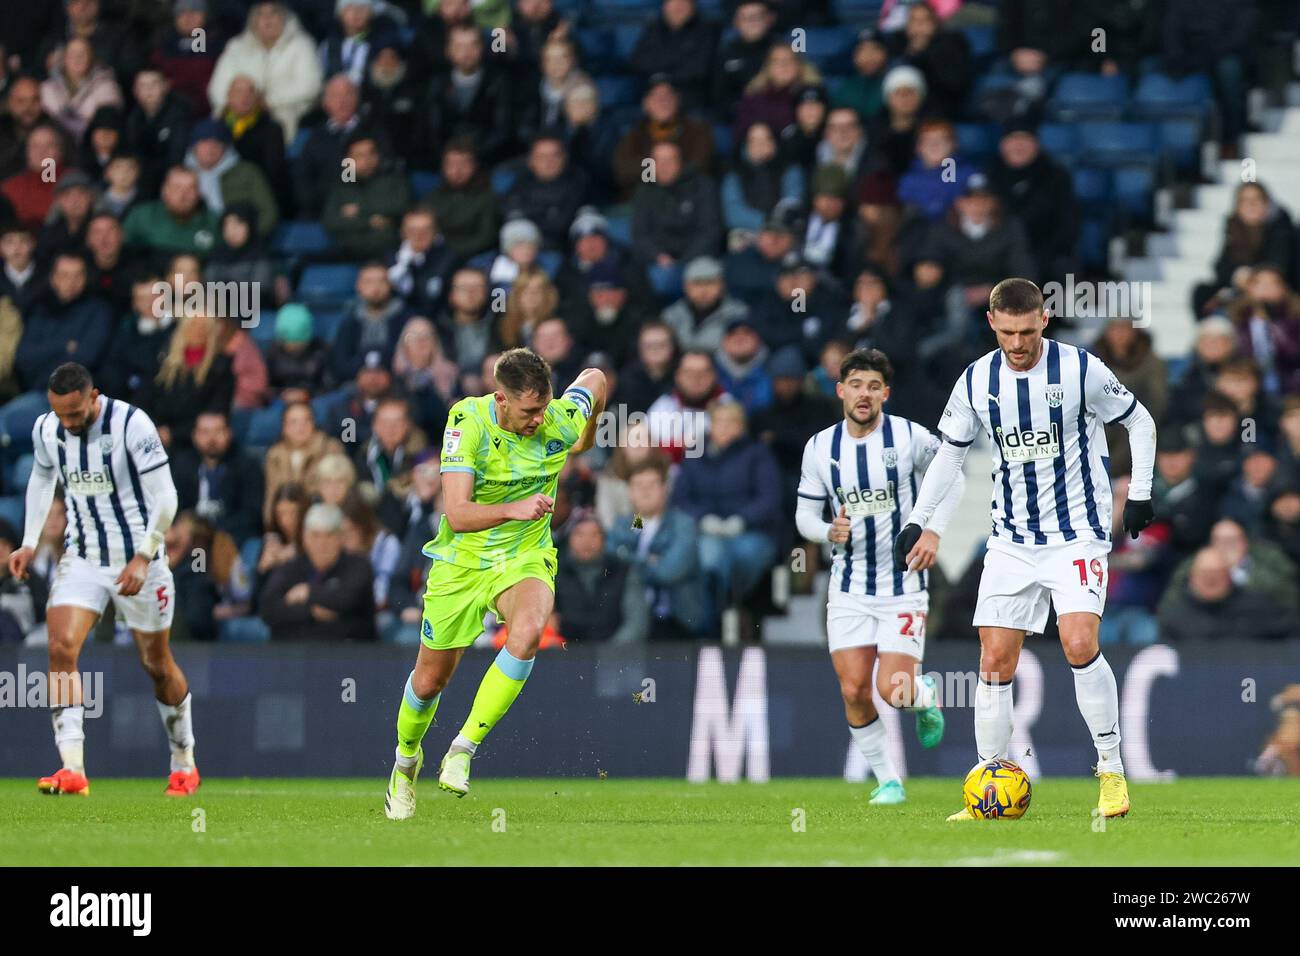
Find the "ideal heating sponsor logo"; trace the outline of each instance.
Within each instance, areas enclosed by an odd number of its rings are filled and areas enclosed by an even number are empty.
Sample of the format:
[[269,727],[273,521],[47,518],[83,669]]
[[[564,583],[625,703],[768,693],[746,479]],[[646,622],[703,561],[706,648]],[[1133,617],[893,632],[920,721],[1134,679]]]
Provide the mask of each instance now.
[[892,513],[896,509],[895,486],[891,481],[885,487],[874,489],[868,488],[836,489],[836,494],[844,506],[846,515],[850,517],[873,517],[877,515]]
[[146,892],[126,893],[103,893],[83,892],[75,885],[66,893],[56,893],[51,898],[50,926],[66,928],[96,928],[107,927],[130,928],[134,936],[148,936],[151,931],[152,894]]
[[1004,461],[1011,463],[1020,463],[1041,460],[1052,460],[1061,454],[1060,432],[1058,427],[1054,424],[1046,428],[1009,430],[999,427],[995,430],[995,437],[1001,450]]

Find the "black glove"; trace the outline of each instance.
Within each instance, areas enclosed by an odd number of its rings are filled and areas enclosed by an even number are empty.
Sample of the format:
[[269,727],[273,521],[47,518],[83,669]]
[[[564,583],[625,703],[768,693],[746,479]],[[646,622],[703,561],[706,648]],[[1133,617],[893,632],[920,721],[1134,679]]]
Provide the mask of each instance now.
[[920,538],[923,529],[914,523],[910,523],[905,526],[897,537],[894,546],[894,557],[896,570],[907,571],[907,557]]
[[1125,505],[1123,517],[1124,529],[1129,535],[1131,539],[1137,539],[1140,532],[1151,524],[1154,519],[1153,503],[1149,500],[1139,501],[1128,499]]

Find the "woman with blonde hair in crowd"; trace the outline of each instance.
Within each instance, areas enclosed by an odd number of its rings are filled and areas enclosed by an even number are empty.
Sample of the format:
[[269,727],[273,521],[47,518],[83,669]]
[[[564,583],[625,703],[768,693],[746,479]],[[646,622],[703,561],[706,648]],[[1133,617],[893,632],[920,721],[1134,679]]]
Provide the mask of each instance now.
[[392,363],[393,376],[410,403],[413,421],[428,434],[439,432],[447,410],[460,396],[459,383],[461,368],[447,357],[433,323],[428,318],[416,316],[408,320],[401,331]]
[[341,450],[327,454],[321,458],[309,474],[307,486],[316,501],[341,506],[356,486],[357,482],[356,468],[344,452]]
[[98,63],[93,47],[88,39],[76,36],[67,42],[55,58],[55,64],[40,89],[41,106],[75,141],[80,142],[96,111],[103,106],[123,106],[122,94],[111,69]]
[[539,269],[533,269],[520,275],[515,281],[507,300],[506,310],[499,331],[501,342],[505,349],[526,346],[530,343],[533,330],[542,322],[555,316],[559,301],[558,292],[546,273]]
[[222,353],[220,321],[200,312],[182,317],[164,355],[159,372],[149,389],[146,408],[157,426],[160,437],[168,448],[189,447],[194,423],[200,413],[208,411],[229,415],[235,391],[235,377],[230,359]]
[[339,440],[326,435],[317,428],[311,406],[306,402],[294,402],[286,405],[282,416],[281,438],[268,450],[265,461],[265,493],[263,519],[265,524],[271,525],[273,501],[282,486],[294,481],[307,487],[308,477],[324,457],[331,454],[343,455],[343,446]]
[[817,68],[788,45],[779,43],[772,46],[761,69],[745,88],[745,95],[737,106],[734,134],[736,143],[744,142],[749,126],[757,122],[767,123],[772,130],[780,131],[794,124],[798,96],[804,89],[822,87],[823,79]]

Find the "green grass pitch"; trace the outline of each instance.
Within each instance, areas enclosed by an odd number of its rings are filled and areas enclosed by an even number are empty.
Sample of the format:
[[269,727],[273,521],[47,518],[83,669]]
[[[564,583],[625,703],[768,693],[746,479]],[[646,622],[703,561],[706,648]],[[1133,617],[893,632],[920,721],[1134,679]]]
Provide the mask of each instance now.
[[1093,829],[1097,785],[1093,779],[1051,778],[1036,783],[1032,807],[1024,820],[946,824],[942,818],[959,806],[959,780],[909,779],[909,803],[900,807],[867,806],[868,787],[830,779],[780,779],[767,784],[690,784],[681,780],[483,779],[461,800],[438,791],[432,778],[422,781],[418,817],[398,824],[382,816],[383,779],[218,779],[206,781],[196,797],[182,801],[162,797],[162,780],[98,779],[89,798],[41,796],[31,780],[0,779],[0,862],[12,865],[920,865],[1294,865],[1300,862],[1300,780],[1184,779],[1172,784],[1131,784],[1134,811],[1126,819],[1107,821],[1103,833]]

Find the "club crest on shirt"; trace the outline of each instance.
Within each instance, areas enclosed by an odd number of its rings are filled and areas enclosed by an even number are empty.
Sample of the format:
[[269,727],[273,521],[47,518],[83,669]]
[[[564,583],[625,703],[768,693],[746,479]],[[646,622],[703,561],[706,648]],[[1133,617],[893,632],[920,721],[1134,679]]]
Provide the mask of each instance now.
[[1058,408],[1062,406],[1064,399],[1064,386],[1059,384],[1055,384],[1046,386],[1045,393],[1047,403],[1050,408]]
[[545,447],[545,453],[548,457],[557,453],[563,449],[564,443],[558,439],[553,439],[548,441]]
[[888,448],[883,451],[883,460],[886,467],[890,469],[897,467],[898,461],[898,457],[897,450],[892,448]]

